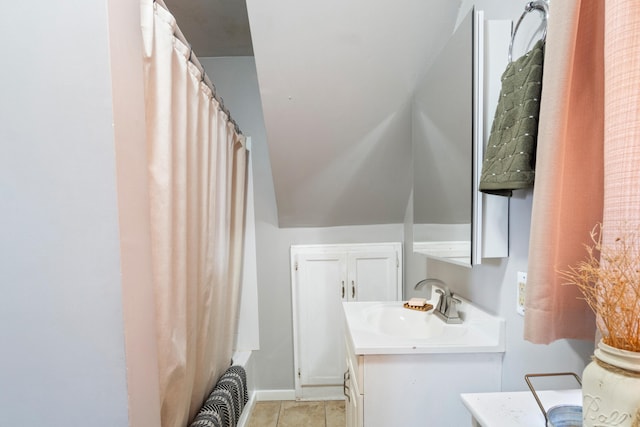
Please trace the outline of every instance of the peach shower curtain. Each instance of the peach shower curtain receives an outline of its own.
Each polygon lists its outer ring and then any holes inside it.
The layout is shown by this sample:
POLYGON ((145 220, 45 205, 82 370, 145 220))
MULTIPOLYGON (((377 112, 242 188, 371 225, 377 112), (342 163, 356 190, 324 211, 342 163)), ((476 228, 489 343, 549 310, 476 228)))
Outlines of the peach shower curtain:
POLYGON ((203 74, 187 45, 180 40, 181 36, 175 20, 160 1, 142 0, 141 5, 145 63, 145 86, 150 183, 153 275, 156 297, 156 316, 162 427, 184 427, 192 419, 220 375, 230 364, 238 308, 241 271, 247 160, 244 138, 237 132, 203 80, 203 74))
POLYGON ((609 0, 605 2, 585 0, 550 1, 550 16, 544 74, 529 254, 529 272, 525 305, 525 339, 537 343, 547 343, 562 338, 594 339, 595 323, 593 316, 575 287, 561 285, 565 282, 557 273, 585 257, 584 244, 590 244, 589 231, 602 220, 606 230, 613 231, 609 226, 622 220, 631 220, 640 223, 640 154, 638 117, 640 104, 640 10, 635 0, 609 0))
POLYGON ((640 225, 640 3, 636 0, 607 0, 606 5, 605 40, 605 71, 606 81, 605 100, 605 184, 603 229, 603 243, 609 246, 620 233, 619 227, 630 226, 637 230, 640 225))

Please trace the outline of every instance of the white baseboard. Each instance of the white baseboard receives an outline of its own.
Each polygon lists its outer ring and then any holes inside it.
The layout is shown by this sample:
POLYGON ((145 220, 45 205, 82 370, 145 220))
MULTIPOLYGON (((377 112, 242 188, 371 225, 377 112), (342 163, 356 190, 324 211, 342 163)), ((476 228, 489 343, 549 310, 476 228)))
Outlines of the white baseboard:
POLYGON ((267 401, 290 400, 295 400, 295 390, 291 389, 292 390, 256 390, 255 393, 256 397, 256 401, 267 401))
POLYGON ((331 400, 339 400, 344 399, 344 390, 343 386, 306 386, 301 388, 296 400, 318 401, 331 400))

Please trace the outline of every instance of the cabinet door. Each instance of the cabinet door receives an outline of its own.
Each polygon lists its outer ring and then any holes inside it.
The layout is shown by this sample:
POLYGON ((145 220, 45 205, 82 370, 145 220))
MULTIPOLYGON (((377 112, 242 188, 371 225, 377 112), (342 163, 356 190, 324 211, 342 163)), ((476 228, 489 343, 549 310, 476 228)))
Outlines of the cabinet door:
POLYGON ((401 263, 401 255, 400 248, 393 245, 388 245, 373 249, 361 250, 350 252, 348 256, 348 299, 354 301, 369 301, 398 300, 402 299, 400 267, 401 263))
POLYGON ((356 370, 350 361, 350 357, 348 357, 346 362, 348 367, 345 376, 345 394, 346 400, 345 405, 346 427, 363 427, 363 396, 361 391, 358 386, 358 382, 356 378, 356 370))
POLYGON ((361 397, 351 386, 347 390, 348 395, 347 399, 345 403, 346 407, 345 411, 346 419, 346 423, 347 427, 362 427, 361 416, 362 410, 360 400, 361 402, 361 397))
POLYGON ((357 391, 355 388, 352 395, 354 400, 353 406, 353 410, 355 414, 354 417, 354 425, 357 427, 364 427, 364 396, 357 391))
MULTIPOLYGON (((344 387, 345 401, 345 409, 346 427, 356 427, 356 411, 355 413, 354 394, 351 388, 351 381, 348 375, 352 373, 350 368, 345 372, 345 376, 346 374, 344 387)), ((347 367, 349 364, 347 360, 347 367)))
POLYGON ((300 253, 294 256, 294 291, 296 320, 294 326, 296 348, 297 390, 308 385, 329 385, 342 386, 345 356, 343 339, 342 304, 343 287, 346 298, 346 253, 326 253, 300 253))

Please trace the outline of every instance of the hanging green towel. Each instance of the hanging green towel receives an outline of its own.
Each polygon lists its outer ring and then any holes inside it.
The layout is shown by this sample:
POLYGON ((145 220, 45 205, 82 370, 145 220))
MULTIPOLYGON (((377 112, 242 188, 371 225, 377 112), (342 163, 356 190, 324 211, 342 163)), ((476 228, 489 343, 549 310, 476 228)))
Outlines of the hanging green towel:
POLYGON ((486 148, 479 188, 482 192, 511 197, 512 190, 532 187, 534 182, 535 156, 542 82, 544 51, 544 41, 540 40, 534 46, 530 52, 508 65, 502 76, 502 87, 488 143, 486 148))

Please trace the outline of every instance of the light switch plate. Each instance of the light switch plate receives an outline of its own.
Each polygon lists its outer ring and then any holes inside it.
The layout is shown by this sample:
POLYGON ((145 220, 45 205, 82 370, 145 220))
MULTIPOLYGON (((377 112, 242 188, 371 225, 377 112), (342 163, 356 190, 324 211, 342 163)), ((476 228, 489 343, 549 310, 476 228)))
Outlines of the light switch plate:
POLYGON ((517 272, 517 301, 516 310, 518 314, 524 316, 525 307, 524 309, 525 292, 527 277, 527 272, 517 272))

